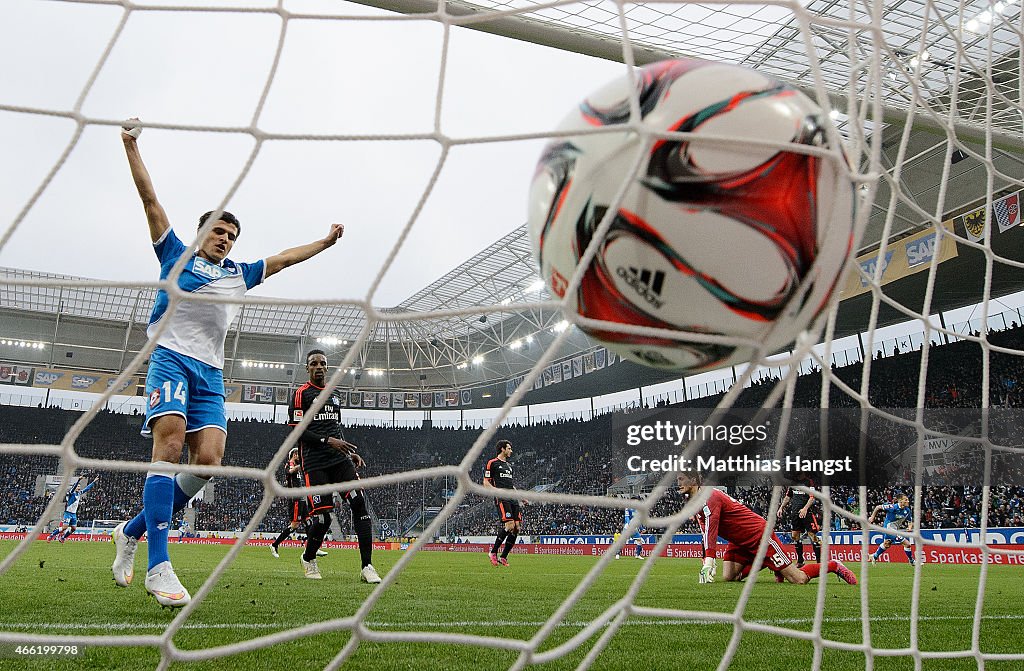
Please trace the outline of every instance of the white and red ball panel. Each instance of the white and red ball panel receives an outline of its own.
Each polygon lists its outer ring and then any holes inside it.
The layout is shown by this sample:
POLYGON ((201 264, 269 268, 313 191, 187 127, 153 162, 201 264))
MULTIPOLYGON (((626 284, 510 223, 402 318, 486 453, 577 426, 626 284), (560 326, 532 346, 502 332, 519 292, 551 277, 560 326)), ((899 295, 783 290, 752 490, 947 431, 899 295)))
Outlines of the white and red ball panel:
POLYGON ((826 148, 825 115, 804 95, 756 72, 737 67, 683 59, 655 64, 638 71, 637 96, 644 127, 657 131, 685 131, 694 135, 686 139, 657 139, 649 144, 628 128, 630 83, 625 77, 601 89, 567 117, 560 130, 622 126, 622 132, 570 136, 553 140, 542 157, 531 188, 530 231, 544 278, 555 295, 566 298, 566 307, 592 319, 672 330, 672 337, 655 338, 600 328, 587 331, 626 357, 656 367, 693 372, 750 359, 754 349, 692 342, 685 333, 719 334, 750 339, 775 350, 791 342, 822 310, 834 292, 852 244, 853 190, 840 147, 824 158, 786 149, 790 142, 826 148), (566 287, 605 213, 614 204, 613 222, 575 292, 565 297, 566 287), (640 169, 617 204, 613 202, 640 158, 640 169), (741 142, 703 141, 700 135, 727 136, 741 142))

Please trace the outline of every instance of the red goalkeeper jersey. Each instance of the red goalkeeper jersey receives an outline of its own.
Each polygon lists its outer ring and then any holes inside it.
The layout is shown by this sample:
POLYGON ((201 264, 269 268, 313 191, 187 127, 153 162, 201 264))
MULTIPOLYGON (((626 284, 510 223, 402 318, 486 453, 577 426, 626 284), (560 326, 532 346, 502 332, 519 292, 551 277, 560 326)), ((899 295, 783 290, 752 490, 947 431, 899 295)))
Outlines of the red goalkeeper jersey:
POLYGON ((712 489, 711 494, 706 503, 695 516, 703 536, 704 557, 716 557, 717 538, 721 537, 730 543, 740 547, 748 548, 756 552, 765 528, 766 520, 749 508, 718 489, 712 489))

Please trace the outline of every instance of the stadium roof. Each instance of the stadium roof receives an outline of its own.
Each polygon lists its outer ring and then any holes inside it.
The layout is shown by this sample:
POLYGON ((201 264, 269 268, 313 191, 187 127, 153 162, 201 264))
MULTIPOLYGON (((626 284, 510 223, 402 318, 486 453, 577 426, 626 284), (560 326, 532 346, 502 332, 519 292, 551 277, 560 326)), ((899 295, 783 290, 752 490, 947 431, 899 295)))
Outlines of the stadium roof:
MULTIPOLYGON (((625 6, 625 17, 637 64, 672 56, 692 56, 749 66, 811 91, 820 82, 838 112, 837 121, 846 137, 881 140, 882 175, 860 251, 876 249, 889 216, 890 241, 982 204, 991 179, 994 194, 1018 186, 1022 167, 1019 72, 1020 36, 1012 26, 1021 8, 1006 2, 1001 15, 982 0, 889 0, 880 10, 873 32, 864 5, 827 0, 810 0, 798 14, 781 5, 638 4, 625 6), (951 166, 947 158, 952 134, 971 155, 951 166), (878 118, 860 101, 869 93, 886 106, 878 118), (868 55, 878 54, 879 76, 872 83, 868 55), (810 44, 802 38, 801 19, 810 19, 810 44), (906 82, 916 72, 918 100, 906 82), (866 26, 850 31, 851 20, 866 26)), ((395 306, 375 309, 382 319, 373 323, 355 365, 410 372, 407 378, 380 381, 395 388, 494 384, 529 369, 543 347, 514 351, 508 346, 532 334, 542 338, 562 316, 543 303, 550 295, 536 288, 537 274, 524 224, 395 306), (474 374, 460 368, 478 354, 488 359, 474 374)), ((122 355, 136 348, 155 299, 156 288, 84 285, 80 278, 13 269, 0 269, 0 311, 70 317, 82 326, 96 321, 128 324, 122 355)), ((613 59, 623 58, 617 15, 599 2, 541 7, 526 0, 482 3, 448 2, 445 10, 473 28, 613 59), (495 10, 511 13, 481 22, 482 13, 495 10)), ((244 305, 235 325, 233 360, 250 352, 295 363, 307 344, 328 336, 343 349, 367 326, 367 316, 359 304, 329 305, 291 304, 285 299, 257 299, 244 305)), ((957 258, 943 265, 936 278, 933 312, 981 301, 987 260, 981 251, 964 247, 957 258)), ((629 366, 615 376, 586 376, 544 391, 567 398, 598 394, 670 377, 629 366)), ((856 333, 866 326, 872 295, 864 294, 842 304, 837 334, 856 333)), ((887 285, 885 294, 912 311, 921 305, 926 272, 887 285)), ((1024 288, 1024 269, 997 262, 989 294, 997 296, 1024 288)), ((364 0, 364 4, 407 13, 436 13, 433 0, 364 0)), ((1020 230, 992 238, 993 252, 1012 261, 1024 261, 1020 230)), ((908 318, 899 308, 881 306, 880 325, 908 318)), ((594 346, 583 334, 575 334, 566 347, 576 351, 594 346)))
MULTIPOLYGON (((371 342, 400 342, 458 338, 480 333, 502 345, 540 329, 552 324, 553 310, 510 308, 513 303, 539 303, 550 299, 546 289, 540 285, 525 224, 498 240, 396 306, 377 309, 384 315, 442 313, 421 321, 386 321, 378 323, 368 336, 371 342), (469 309, 477 312, 462 316, 447 314, 469 309), (526 324, 510 325, 508 319, 526 320, 526 324)), ((0 268, 0 308, 146 325, 156 299, 157 289, 150 287, 103 286, 105 281, 11 268, 0 268)), ((249 304, 241 310, 230 330, 265 335, 323 337, 354 341, 368 322, 363 308, 350 305, 293 305, 285 299, 270 299, 278 302, 249 304)))

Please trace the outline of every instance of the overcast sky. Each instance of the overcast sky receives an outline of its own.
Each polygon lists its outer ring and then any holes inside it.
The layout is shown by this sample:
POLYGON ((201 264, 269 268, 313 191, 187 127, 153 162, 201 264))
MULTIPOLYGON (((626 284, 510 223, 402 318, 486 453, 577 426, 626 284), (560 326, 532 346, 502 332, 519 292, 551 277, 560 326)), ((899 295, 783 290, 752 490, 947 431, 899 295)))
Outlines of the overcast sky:
MULTIPOLYGON (((287 297, 362 298, 420 197, 441 153, 439 143, 423 140, 383 142, 276 141, 265 143, 248 175, 227 207, 242 220, 242 234, 231 257, 251 261, 323 236, 333 221, 347 225, 342 244, 308 263, 275 276, 255 293, 287 297)), ((399 134, 432 132, 443 34, 440 24, 424 21, 291 21, 278 71, 257 126, 267 132, 325 134, 399 134)), ((233 127, 250 125, 270 69, 282 24, 279 15, 134 11, 81 107, 88 119, 113 120, 136 116, 148 122, 233 127)), ((0 265, 105 279, 153 281, 159 268, 150 248, 145 221, 116 128, 90 124, 59 173, 0 254, 0 265)), ((457 28, 452 31, 439 128, 447 135, 460 138, 549 131, 587 93, 623 72, 623 65, 457 28)), ((393 306, 525 221, 527 188, 543 142, 538 140, 453 147, 434 192, 372 302, 380 306, 393 306)), ((0 104, 65 111, 72 110, 124 13, 120 6, 7 0, 0 29, 0 104)), ((199 214, 218 205, 242 169, 255 143, 248 135, 148 129, 140 139, 142 153, 176 232, 189 243, 199 214)), ((0 110, 0 223, 8 228, 72 138, 75 124, 64 119, 0 110)), ((311 0, 284 3, 290 11, 384 15, 359 5, 311 0)), ((260 2, 195 2, 189 5, 252 6, 260 2)))

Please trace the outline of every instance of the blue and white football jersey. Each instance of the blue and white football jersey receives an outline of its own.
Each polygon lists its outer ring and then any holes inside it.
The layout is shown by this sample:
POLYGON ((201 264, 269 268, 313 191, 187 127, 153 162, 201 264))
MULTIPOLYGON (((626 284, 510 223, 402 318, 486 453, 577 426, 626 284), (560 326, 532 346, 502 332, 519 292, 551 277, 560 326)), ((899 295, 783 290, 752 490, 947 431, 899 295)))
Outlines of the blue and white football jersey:
POLYGON ((913 518, 913 512, 910 506, 902 507, 895 503, 882 505, 882 510, 886 513, 884 526, 888 528, 905 528, 913 518))
POLYGON ((79 491, 77 488, 80 481, 66 494, 66 500, 65 513, 76 514, 82 501, 82 499, 86 492, 91 489, 95 482, 90 483, 79 491))
MULTIPOLYGON (((205 363, 221 370, 224 364, 224 344, 228 329, 238 312, 240 305, 234 304, 182 301, 168 318, 169 296, 161 288, 149 321, 147 334, 151 337, 164 319, 170 319, 170 323, 157 341, 158 345, 205 363)), ((195 253, 185 266, 178 280, 178 286, 186 292, 211 296, 242 297, 246 291, 262 283, 265 277, 265 261, 261 260, 255 263, 236 263, 226 258, 221 265, 213 264, 195 253)), ((171 228, 153 246, 161 265, 160 279, 166 279, 171 269, 187 247, 182 243, 171 228)))

